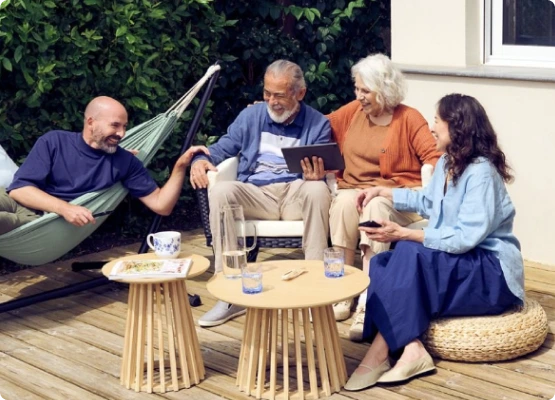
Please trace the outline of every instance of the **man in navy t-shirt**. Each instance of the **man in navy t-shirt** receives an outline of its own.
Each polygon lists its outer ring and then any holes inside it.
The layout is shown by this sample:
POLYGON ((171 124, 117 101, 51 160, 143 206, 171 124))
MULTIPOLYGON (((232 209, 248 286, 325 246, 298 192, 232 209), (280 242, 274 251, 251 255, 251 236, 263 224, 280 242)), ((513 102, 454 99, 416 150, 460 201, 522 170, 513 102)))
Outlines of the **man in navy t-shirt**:
POLYGON ((132 153, 117 146, 125 134, 129 117, 123 105, 110 97, 101 96, 93 99, 85 109, 83 132, 50 131, 38 139, 25 161, 17 171, 11 184, 0 195, 0 235, 37 218, 44 212, 57 213, 72 225, 81 226, 95 222, 93 214, 85 207, 68 203, 83 194, 106 189, 119 182, 134 196, 139 198, 148 208, 161 215, 169 215, 175 205, 180 194, 185 175, 185 171, 195 153, 202 152, 208 154, 208 150, 203 146, 193 146, 179 158, 174 167, 170 177, 163 187, 159 188, 142 163, 132 153))

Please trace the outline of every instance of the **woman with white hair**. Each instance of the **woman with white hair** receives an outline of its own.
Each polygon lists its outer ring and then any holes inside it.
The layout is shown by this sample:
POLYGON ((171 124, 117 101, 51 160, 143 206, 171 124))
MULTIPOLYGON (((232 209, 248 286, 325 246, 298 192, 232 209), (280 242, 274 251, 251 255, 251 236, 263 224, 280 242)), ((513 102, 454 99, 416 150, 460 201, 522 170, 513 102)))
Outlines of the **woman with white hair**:
MULTIPOLYGON (((422 219, 419 214, 394 210, 392 201, 384 197, 374 197, 359 214, 355 200, 363 189, 380 186, 395 188, 413 188, 421 186, 421 168, 423 164, 435 165, 441 154, 436 151, 435 142, 425 119, 417 110, 402 104, 406 90, 404 77, 386 55, 374 54, 359 61, 352 68, 356 99, 328 115, 335 140, 338 144, 345 160, 345 168, 337 177, 338 190, 330 209, 330 229, 333 246, 344 248, 346 264, 353 265, 357 246, 361 249, 363 270, 368 273, 370 259, 374 254, 389 250, 389 243, 382 243, 370 240, 358 230, 359 222, 370 220, 389 220, 405 226, 422 219)), ((349 335, 352 341, 362 341, 366 296, 365 291, 360 297, 349 335)), ((349 319, 352 300, 334 304, 335 320, 349 319)))

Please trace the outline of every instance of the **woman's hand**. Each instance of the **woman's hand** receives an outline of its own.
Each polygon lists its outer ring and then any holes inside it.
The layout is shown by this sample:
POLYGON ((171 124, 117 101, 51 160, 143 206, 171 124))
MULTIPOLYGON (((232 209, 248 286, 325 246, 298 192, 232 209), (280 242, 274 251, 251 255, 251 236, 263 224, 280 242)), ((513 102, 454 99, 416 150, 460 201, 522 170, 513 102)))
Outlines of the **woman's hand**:
POLYGON ((358 212, 361 213, 364 208, 373 198, 378 196, 380 192, 380 191, 379 187, 373 187, 371 188, 365 189, 360 192, 357 196, 355 201, 356 203, 356 207, 358 212))
POLYGON ((377 228, 359 227, 359 230, 365 233, 369 239, 375 241, 384 243, 388 243, 409 238, 409 234, 413 230, 403 227, 396 223, 388 220, 378 220, 377 222, 383 227, 377 228))

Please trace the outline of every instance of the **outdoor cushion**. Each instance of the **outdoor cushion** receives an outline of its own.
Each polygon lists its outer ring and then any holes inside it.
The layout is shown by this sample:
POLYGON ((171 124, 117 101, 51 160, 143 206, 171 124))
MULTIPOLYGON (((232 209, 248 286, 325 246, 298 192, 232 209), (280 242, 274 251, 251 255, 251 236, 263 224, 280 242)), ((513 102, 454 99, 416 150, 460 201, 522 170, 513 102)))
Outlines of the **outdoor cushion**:
POLYGON ((526 299, 524 305, 515 307, 500 315, 468 317, 445 318, 434 320, 422 338, 424 344, 432 356, 449 360, 473 362, 481 362, 509 360, 529 353, 539 348, 545 340, 548 330, 546 313, 538 302, 532 299, 526 299))

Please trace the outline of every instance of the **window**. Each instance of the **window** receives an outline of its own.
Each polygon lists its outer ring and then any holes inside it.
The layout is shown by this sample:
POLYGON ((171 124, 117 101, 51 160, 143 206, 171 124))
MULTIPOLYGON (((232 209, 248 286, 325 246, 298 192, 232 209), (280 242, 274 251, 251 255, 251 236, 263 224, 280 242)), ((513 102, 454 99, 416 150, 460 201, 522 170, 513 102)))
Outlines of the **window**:
POLYGON ((487 64, 502 65, 543 67, 555 68, 555 0, 485 0, 485 60, 487 64))

